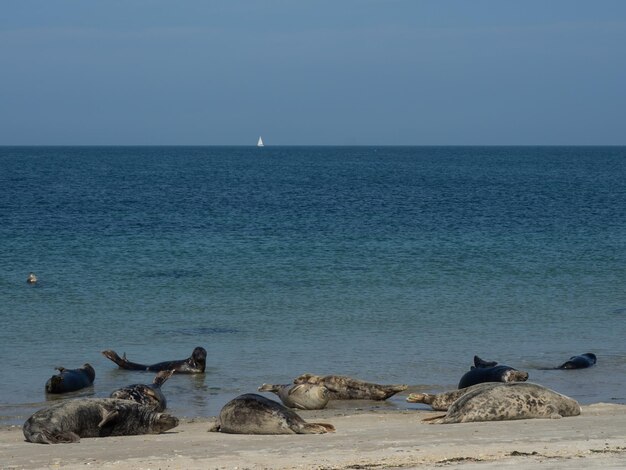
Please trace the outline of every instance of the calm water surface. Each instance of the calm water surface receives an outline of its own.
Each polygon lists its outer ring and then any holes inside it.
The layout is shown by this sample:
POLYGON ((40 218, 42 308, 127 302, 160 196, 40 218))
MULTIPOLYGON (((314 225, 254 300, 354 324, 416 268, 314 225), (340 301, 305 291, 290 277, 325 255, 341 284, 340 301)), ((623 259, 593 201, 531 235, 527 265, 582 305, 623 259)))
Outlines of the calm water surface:
MULTIPOLYGON (((530 379, 585 402, 626 402, 626 148, 620 147, 83 147, 0 147, 0 356, 4 371, 0 386, 0 423, 22 423, 32 412, 57 398, 45 396, 44 385, 56 366, 75 368, 89 361, 97 371, 95 386, 77 394, 103 397, 122 385, 153 380, 152 373, 122 371, 99 352, 110 348, 134 361, 148 363, 188 357, 195 346, 204 346, 209 352, 207 373, 199 376, 174 376, 162 387, 173 413, 184 416, 210 416, 237 394, 254 391, 263 383, 287 383, 302 372, 343 374, 377 382, 410 384, 410 391, 453 389, 476 355, 529 371, 530 379), (599 364, 590 369, 574 371, 545 370, 583 352, 596 352, 599 364), (31 270, 41 281, 32 287, 24 281, 31 270)), ((402 394, 382 406, 409 407, 402 394)))

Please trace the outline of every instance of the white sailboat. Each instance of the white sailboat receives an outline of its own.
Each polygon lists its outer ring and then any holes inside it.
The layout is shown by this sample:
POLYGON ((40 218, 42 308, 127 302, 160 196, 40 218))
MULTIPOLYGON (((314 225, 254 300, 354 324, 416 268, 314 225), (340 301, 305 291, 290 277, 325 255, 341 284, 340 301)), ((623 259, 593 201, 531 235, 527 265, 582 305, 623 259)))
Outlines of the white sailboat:
POLYGON ((257 147, 264 147, 264 144, 261 136, 260 136, 257 143, 257 147))

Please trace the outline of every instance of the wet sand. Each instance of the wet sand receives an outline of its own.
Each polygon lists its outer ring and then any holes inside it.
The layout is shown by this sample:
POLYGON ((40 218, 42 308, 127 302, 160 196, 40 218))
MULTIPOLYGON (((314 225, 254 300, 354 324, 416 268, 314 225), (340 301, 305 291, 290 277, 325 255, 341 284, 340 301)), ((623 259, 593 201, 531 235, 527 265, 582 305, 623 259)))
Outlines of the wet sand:
POLYGON ((115 469, 199 469, 220 468, 325 469, 450 468, 475 469, 515 468, 552 469, 624 468, 626 460, 626 405, 596 404, 584 407, 579 417, 443 425, 423 423, 420 419, 442 414, 421 409, 399 410, 330 410, 299 412, 308 421, 330 422, 337 428, 336 433, 320 435, 289 435, 267 436, 235 435, 208 432, 206 419, 183 419, 178 427, 165 434, 84 439, 74 444, 41 445, 25 442, 20 426, 0 429, 0 469, 28 469, 51 468, 76 469, 94 468, 115 469))

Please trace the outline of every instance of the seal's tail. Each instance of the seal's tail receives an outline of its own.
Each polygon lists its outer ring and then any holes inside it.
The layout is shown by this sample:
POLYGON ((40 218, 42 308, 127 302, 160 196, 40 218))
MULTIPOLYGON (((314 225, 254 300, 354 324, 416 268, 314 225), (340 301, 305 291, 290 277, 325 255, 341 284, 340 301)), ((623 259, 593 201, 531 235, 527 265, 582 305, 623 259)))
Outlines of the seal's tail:
POLYGON ((381 400, 384 400, 394 395, 407 389, 409 385, 403 384, 399 384, 397 385, 391 385, 383 386, 382 391, 382 395, 381 400))
POLYGON ((160 386, 164 383, 174 374, 175 370, 164 370, 159 372, 158 372, 153 380, 153 384, 159 386, 160 386))

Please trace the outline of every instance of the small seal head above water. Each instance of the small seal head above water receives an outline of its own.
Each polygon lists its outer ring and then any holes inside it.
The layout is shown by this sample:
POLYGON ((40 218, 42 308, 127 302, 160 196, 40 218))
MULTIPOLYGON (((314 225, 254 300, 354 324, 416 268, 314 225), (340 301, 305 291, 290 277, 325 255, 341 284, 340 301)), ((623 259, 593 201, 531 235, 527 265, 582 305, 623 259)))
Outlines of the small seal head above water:
POLYGON ((28 442, 48 444, 78 442, 80 438, 116 436, 162 433, 177 426, 179 421, 176 417, 163 413, 158 413, 147 407, 132 401, 107 398, 98 399, 79 399, 67 400, 36 412, 23 424, 23 433, 28 442))
POLYGON ((290 408, 294 408, 304 410, 317 410, 325 408, 330 398, 328 390, 325 386, 310 384, 301 384, 295 385, 293 384, 279 385, 264 384, 257 390, 261 392, 272 392, 278 395, 284 405, 290 408))
POLYGON ((477 388, 463 395, 451 404, 445 416, 424 419, 435 423, 444 424, 485 421, 495 421, 540 418, 557 418, 580 415, 581 409, 577 401, 537 384, 520 382, 500 383, 494 386, 485 388, 477 388))
POLYGON ((245 394, 239 396, 227 403, 209 428, 209 432, 219 432, 239 434, 319 434, 336 431, 333 425, 322 423, 308 423, 293 411, 279 403, 257 394, 245 394))
POLYGON ((329 392, 330 399, 335 400, 356 399, 379 400, 385 400, 399 392, 406 390, 408 386, 403 384, 393 385, 384 385, 366 382, 346 376, 331 375, 325 376, 319 376, 311 374, 304 374, 294 379, 294 384, 312 384, 321 385, 327 388, 329 392))
POLYGON ((28 276, 26 280, 27 283, 29 284, 33 284, 37 283, 38 280, 35 274, 31 272, 28 276))
POLYGON ((166 361, 150 365, 146 365, 132 362, 127 360, 125 355, 121 358, 114 350, 108 350, 102 351, 103 355, 115 363, 121 368, 131 370, 151 371, 155 372, 167 370, 173 370, 177 373, 205 373, 207 352, 203 347, 196 347, 189 358, 181 360, 166 361))
POLYGON ((463 375, 458 384, 459 389, 468 387, 479 383, 490 382, 522 382, 528 380, 528 373, 524 371, 520 371, 509 366, 504 365, 500 365, 496 362, 492 362, 484 361, 475 355, 474 360, 475 366, 472 366, 470 370, 463 375))
POLYGON ((572 356, 569 360, 559 366, 558 369, 574 369, 587 368, 592 366, 596 364, 597 359, 595 354, 591 353, 586 353, 581 355, 576 356, 572 356))
POLYGON ((166 399, 161 390, 161 385, 167 381, 175 371, 172 370, 158 372, 154 379, 152 384, 135 384, 124 387, 111 393, 110 398, 116 398, 120 399, 131 400, 149 407, 155 411, 159 412, 165 410, 167 405, 166 399))
POLYGON ((75 369, 66 369, 63 367, 59 367, 55 368, 60 372, 56 375, 54 375, 46 382, 45 389, 46 392, 55 394, 76 391, 92 385, 95 379, 95 370, 90 364, 86 363, 81 368, 75 369))

